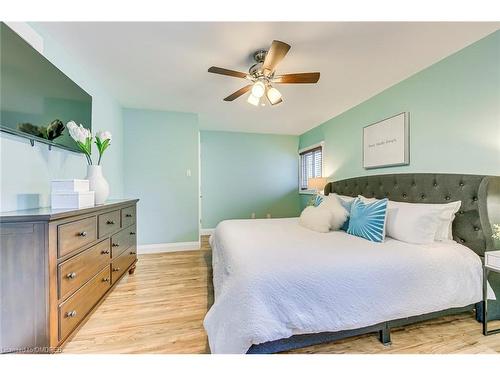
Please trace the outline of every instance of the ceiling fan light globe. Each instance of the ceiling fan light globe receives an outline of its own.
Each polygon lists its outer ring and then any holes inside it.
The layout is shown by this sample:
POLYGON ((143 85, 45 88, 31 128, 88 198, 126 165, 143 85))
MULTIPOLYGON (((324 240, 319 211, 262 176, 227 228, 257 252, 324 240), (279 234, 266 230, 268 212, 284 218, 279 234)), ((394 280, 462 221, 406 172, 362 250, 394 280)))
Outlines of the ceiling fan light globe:
POLYGON ((260 101, 260 98, 253 95, 253 93, 252 93, 248 96, 247 101, 247 102, 255 106, 258 106, 260 101))
POLYGON ((258 81, 253 85, 252 90, 252 95, 258 98, 260 98, 264 95, 265 91, 265 86, 263 82, 259 81, 258 81))
POLYGON ((282 96, 280 92, 275 88, 274 87, 270 87, 267 91, 267 97, 273 106, 274 105, 280 103, 282 100, 282 96))

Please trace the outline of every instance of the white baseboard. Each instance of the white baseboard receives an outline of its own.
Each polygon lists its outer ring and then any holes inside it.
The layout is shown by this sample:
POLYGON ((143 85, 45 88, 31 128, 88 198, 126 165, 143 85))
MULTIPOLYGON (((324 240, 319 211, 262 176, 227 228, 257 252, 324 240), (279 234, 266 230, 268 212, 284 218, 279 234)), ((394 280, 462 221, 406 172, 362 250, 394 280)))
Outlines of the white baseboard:
POLYGON ((163 243, 156 244, 138 245, 137 248, 137 254, 149 254, 171 252, 200 250, 200 241, 194 241, 192 242, 163 243))
POLYGON ((215 228, 203 229, 204 228, 200 229, 200 235, 212 235, 215 230, 215 228))

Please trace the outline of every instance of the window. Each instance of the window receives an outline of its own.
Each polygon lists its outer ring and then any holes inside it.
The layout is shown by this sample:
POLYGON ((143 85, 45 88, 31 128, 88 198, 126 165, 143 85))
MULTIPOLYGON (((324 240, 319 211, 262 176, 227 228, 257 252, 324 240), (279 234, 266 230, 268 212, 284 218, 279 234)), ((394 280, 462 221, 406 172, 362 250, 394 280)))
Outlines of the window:
POLYGON ((307 190, 307 183, 309 178, 322 177, 322 173, 323 159, 322 160, 323 146, 321 145, 300 152, 300 187, 299 185, 300 190, 307 190))

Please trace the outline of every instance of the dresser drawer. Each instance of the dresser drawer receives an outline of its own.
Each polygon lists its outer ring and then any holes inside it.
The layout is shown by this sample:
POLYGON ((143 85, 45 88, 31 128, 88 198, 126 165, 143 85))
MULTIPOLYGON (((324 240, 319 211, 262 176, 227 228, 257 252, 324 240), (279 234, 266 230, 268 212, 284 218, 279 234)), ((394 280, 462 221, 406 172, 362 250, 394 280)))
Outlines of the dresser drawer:
POLYGON ((485 265, 490 268, 500 271, 500 251, 487 251, 489 252, 485 252, 485 265))
POLYGON ((110 240, 105 240, 62 263, 58 267, 58 286, 59 298, 65 298, 75 291, 90 279, 106 265, 110 262, 110 240))
POLYGON ((118 256, 123 252, 129 247, 136 244, 136 232, 135 225, 134 225, 124 229, 112 236, 111 241, 111 252, 112 258, 116 258, 118 256))
POLYGON ((115 259, 112 260, 112 271, 111 275, 112 279, 112 283, 115 283, 128 268, 136 259, 136 246, 134 245, 130 247, 115 259))
POLYGON ((123 208, 121 211, 121 219, 122 227, 124 228, 136 223, 136 208, 135 206, 131 206, 129 207, 123 208))
POLYGON ((59 225, 57 229, 58 235, 58 256, 61 257, 70 253, 86 245, 91 243, 97 239, 97 220, 95 216, 63 224, 59 225))
POLYGON ((109 266, 107 266, 66 301, 60 305, 58 310, 59 324, 59 340, 65 339, 70 332, 80 323, 99 300, 107 291, 111 287, 109 266))
POLYGON ((120 210, 115 210, 117 211, 112 211, 98 216, 99 238, 102 238, 109 234, 114 232, 120 228, 120 220, 121 216, 120 214, 120 210))

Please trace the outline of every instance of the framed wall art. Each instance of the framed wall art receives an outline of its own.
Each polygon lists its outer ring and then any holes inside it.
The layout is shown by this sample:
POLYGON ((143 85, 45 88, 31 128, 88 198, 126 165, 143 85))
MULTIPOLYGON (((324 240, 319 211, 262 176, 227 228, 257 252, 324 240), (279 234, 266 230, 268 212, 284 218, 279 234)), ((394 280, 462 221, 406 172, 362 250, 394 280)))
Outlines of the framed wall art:
POLYGON ((403 112, 367 126, 363 128, 363 168, 368 169, 405 165, 409 165, 409 112, 403 112))

